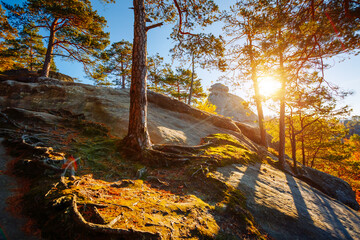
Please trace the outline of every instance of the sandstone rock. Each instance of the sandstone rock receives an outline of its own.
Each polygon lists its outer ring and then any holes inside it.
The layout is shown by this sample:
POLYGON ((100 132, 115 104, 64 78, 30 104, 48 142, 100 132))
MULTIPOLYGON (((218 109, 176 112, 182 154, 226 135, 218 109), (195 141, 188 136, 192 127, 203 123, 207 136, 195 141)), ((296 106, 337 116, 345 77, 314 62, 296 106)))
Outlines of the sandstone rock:
POLYGON ((304 166, 301 166, 300 172, 301 174, 299 178, 306 182, 310 185, 317 188, 329 196, 334 198, 347 205, 355 210, 360 210, 360 207, 358 203, 355 198, 355 194, 351 187, 348 183, 341 179, 320 171, 318 171, 312 168, 304 166))
MULTIPOLYGON (((33 82, 44 81, 44 79, 38 79, 40 75, 40 71, 31 71, 27 69, 18 69, 16 70, 11 70, 5 71, 0 73, 0 81, 13 80, 25 82, 33 82)), ((67 75, 58 72, 50 71, 49 74, 49 78, 53 81, 57 81, 74 82, 73 78, 67 75)))
MULTIPOLYGON (((308 182, 325 192, 331 197, 325 195, 306 183, 286 173, 280 171, 268 165, 237 165, 220 168, 216 174, 218 178, 244 191, 247 195, 247 204, 259 225, 275 239, 356 239, 359 234, 360 218, 359 214, 341 203, 342 201, 350 206, 354 203, 354 198, 347 185, 337 178, 320 173, 315 170, 303 170, 308 182), (333 196, 330 190, 336 190, 333 196), (338 198, 338 202, 330 197, 338 198)), ((23 82, 11 80, 0 81, 0 133, 7 122, 6 117, 15 121, 28 129, 37 124, 54 125, 58 122, 69 117, 83 118, 105 124, 110 127, 112 134, 122 137, 127 133, 129 104, 129 89, 118 90, 91 86, 83 84, 59 81, 49 78, 36 82, 23 82)), ((198 144, 201 138, 214 133, 230 133, 237 137, 241 143, 256 151, 259 147, 245 136, 255 139, 257 128, 222 117, 197 110, 186 104, 157 93, 149 92, 149 113, 148 118, 150 135, 153 142, 158 143, 177 143, 193 145, 198 144)))
POLYGON ((257 121, 258 120, 256 114, 251 111, 251 110, 244 107, 245 100, 240 97, 230 93, 228 93, 229 89, 228 87, 219 83, 215 83, 217 84, 212 85, 210 89, 209 101, 216 106, 216 112, 221 115, 228 117, 236 121, 242 122, 256 127, 258 126, 257 121))
POLYGON ((360 214, 354 210, 345 206, 340 202, 333 199, 313 188, 306 183, 292 176, 266 164, 245 165, 238 164, 219 168, 215 175, 219 179, 239 189, 245 193, 247 197, 246 205, 254 217, 256 222, 267 232, 272 239, 282 240, 295 239, 315 239, 319 240, 340 239, 359 239, 360 233, 360 214))
POLYGON ((229 92, 229 88, 226 86, 220 83, 215 83, 217 84, 213 84, 210 88, 209 90, 210 92, 227 93, 229 92))
MULTIPOLYGON (((109 126, 112 132, 115 136, 124 137, 127 133, 129 105, 129 89, 117 89, 98 87, 77 83, 59 81, 49 78, 41 79, 36 82, 32 82, 9 80, 0 82, 0 108, 4 109, 8 107, 15 109, 23 109, 26 111, 38 112, 42 114, 55 112, 57 116, 63 113, 69 112, 74 115, 81 115, 88 120, 103 123, 109 126)), ((243 135, 235 123, 230 119, 215 115, 210 114, 196 109, 179 101, 154 92, 149 92, 148 124, 151 140, 155 143, 174 143, 194 145, 198 144, 201 138, 214 133, 230 133, 237 136, 253 148, 253 143, 243 135)), ((53 118, 49 117, 49 121, 53 118)))

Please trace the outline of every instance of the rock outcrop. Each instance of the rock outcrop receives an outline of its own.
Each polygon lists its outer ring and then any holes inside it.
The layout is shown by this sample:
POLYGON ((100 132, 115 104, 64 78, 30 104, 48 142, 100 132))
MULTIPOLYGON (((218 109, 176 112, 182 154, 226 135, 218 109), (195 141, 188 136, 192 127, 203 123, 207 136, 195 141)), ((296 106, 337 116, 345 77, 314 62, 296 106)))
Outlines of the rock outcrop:
POLYGON ((318 189, 329 196, 336 199, 350 207, 358 211, 360 210, 360 207, 358 203, 355 198, 355 194, 349 184, 343 180, 326 173, 322 172, 306 166, 301 166, 299 178, 307 183, 312 186, 318 189))
POLYGON ((212 104, 216 106, 216 111, 217 113, 226 117, 229 117, 234 120, 256 127, 258 126, 257 121, 257 115, 249 109, 245 107, 245 100, 240 97, 233 94, 229 93, 229 88, 221 83, 216 83, 210 87, 209 92, 210 90, 209 100, 212 104))
MULTIPOLYGON (((0 73, 0 81, 9 80, 15 80, 29 82, 33 82, 31 81, 37 82, 39 81, 40 71, 31 71, 27 69, 18 69, 16 70, 11 70, 5 71, 0 73)), ((50 71, 49 74, 49 78, 52 78, 53 82, 58 80, 66 82, 74 82, 73 78, 67 75, 58 72, 50 71)))
POLYGON ((217 178, 233 186, 246 193, 247 199, 246 203, 248 208, 253 215, 257 223, 273 238, 278 240, 299 239, 321 239, 325 240, 336 239, 359 239, 360 233, 360 214, 354 210, 331 198, 319 191, 313 188, 306 183, 286 173, 280 171, 267 164, 244 165, 238 164, 219 168, 215 174, 217 178))
MULTIPOLYGON (((220 168, 214 173, 218 179, 231 185, 246 193, 247 199, 247 206, 257 222, 273 239, 357 239, 360 234, 360 214, 343 204, 348 205, 355 209, 359 206, 355 203, 350 187, 340 179, 324 174, 312 169, 302 169, 304 182, 290 174, 285 173, 267 164, 243 165, 238 164, 220 168)), ((113 135, 124 137, 127 131, 129 104, 129 90, 119 90, 92 86, 83 84, 53 80, 48 78, 40 78, 40 80, 0 80, 0 137, 8 130, 3 128, 4 123, 22 124, 28 130, 40 123, 49 126, 54 126, 68 117, 84 119, 105 124, 109 127, 113 135)), ((202 112, 176 100, 154 92, 148 92, 149 104, 148 120, 151 139, 156 143, 176 143, 194 145, 199 143, 200 139, 214 133, 229 133, 237 137, 242 144, 255 152, 266 151, 256 144, 255 127, 223 117, 202 112)), ((222 88, 225 93, 227 88, 222 88)))
MULTIPOLYGON (((7 108, 15 108, 38 112, 42 114, 46 113, 54 116, 53 117, 47 116, 48 121, 53 118, 59 110, 71 112, 76 115, 82 115, 88 120, 103 123, 110 127, 112 134, 119 137, 124 137, 127 133, 129 105, 129 89, 117 89, 98 87, 77 83, 60 81, 49 78, 41 78, 38 80, 12 80, 0 81, 0 106, 2 109, 7 108)), ((198 144, 201 138, 205 137, 210 134, 219 133, 229 133, 237 136, 250 145, 252 145, 251 141, 241 133, 241 128, 230 119, 200 111, 185 104, 177 100, 169 98, 159 93, 149 92, 148 97, 149 102, 148 121, 149 132, 153 143, 175 143, 193 145, 198 144)))

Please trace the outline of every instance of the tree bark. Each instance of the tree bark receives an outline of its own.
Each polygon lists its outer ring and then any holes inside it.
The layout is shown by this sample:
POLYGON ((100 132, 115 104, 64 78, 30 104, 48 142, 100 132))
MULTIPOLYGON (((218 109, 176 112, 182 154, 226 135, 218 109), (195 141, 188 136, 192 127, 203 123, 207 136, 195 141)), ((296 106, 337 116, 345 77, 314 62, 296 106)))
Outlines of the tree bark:
POLYGON ((193 52, 192 55, 192 66, 191 81, 189 95, 188 100, 188 104, 191 105, 191 101, 193 92, 194 74, 195 69, 194 54, 193 52))
POLYGON ((122 89, 125 89, 125 79, 126 81, 124 72, 125 71, 124 68, 124 64, 125 63, 121 62, 121 69, 122 77, 121 75, 122 79, 122 89))
POLYGON ((293 125, 292 127, 291 125, 291 138, 290 136, 291 144, 292 155, 293 163, 293 169, 296 174, 297 172, 297 166, 296 149, 296 135, 294 129, 293 125))
POLYGON ((284 71, 283 60, 282 50, 280 49, 279 53, 280 69, 281 78, 280 103, 280 109, 279 130, 279 163, 280 167, 284 167, 285 161, 285 110, 285 100, 286 84, 286 80, 284 75, 284 71))
POLYGON ((49 40, 47 49, 44 62, 43 68, 41 74, 42 77, 48 77, 51 65, 52 55, 54 46, 56 27, 58 19, 55 19, 52 24, 50 30, 49 40))
POLYGON ((134 31, 133 50, 132 59, 133 59, 131 80, 130 97, 130 105, 129 120, 128 133, 124 140, 126 147, 140 153, 147 149, 151 148, 151 144, 147 126, 147 87, 146 83, 147 77, 147 62, 146 58, 147 50, 147 42, 146 21, 144 0, 133 0, 134 10, 134 31))
MULTIPOLYGON (((301 144, 302 158, 302 162, 304 166, 307 166, 306 160, 305 149, 305 145, 304 132, 302 131, 301 136, 301 144)), ((301 129, 303 130, 304 129, 304 125, 303 121, 301 117, 301 116, 300 114, 301 124, 301 129)))
POLYGON ((250 35, 248 35, 248 38, 251 51, 250 52, 250 56, 251 74, 251 78, 253 82, 255 95, 255 100, 257 109, 258 117, 258 121, 260 133, 261 145, 265 146, 267 149, 266 131, 264 125, 264 118, 262 104, 259 88, 257 76, 257 70, 256 65, 254 61, 253 50, 252 39, 250 35))

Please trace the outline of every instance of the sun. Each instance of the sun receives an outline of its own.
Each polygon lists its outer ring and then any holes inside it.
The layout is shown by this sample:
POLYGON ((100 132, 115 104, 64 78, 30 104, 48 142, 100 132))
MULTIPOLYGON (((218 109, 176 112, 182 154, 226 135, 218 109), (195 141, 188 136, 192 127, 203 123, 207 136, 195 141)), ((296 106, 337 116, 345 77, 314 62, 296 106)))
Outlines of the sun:
POLYGON ((277 93, 281 86, 281 83, 272 77, 268 76, 260 78, 259 79, 259 90, 261 95, 267 97, 269 97, 274 95, 277 93))

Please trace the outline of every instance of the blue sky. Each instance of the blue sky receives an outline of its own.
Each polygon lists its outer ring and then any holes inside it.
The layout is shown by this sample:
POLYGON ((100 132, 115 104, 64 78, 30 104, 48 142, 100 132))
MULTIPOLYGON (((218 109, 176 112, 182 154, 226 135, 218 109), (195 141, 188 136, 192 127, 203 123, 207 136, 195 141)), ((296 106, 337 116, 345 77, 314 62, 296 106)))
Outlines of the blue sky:
MULTIPOLYGON (((325 76, 327 80, 337 85, 346 90, 351 90, 355 93, 340 104, 346 104, 351 106, 354 110, 352 115, 360 115, 360 55, 358 56, 352 56, 344 58, 338 57, 328 60, 333 67, 325 71, 325 76)), ((99 14, 103 16, 107 19, 108 23, 107 31, 110 32, 110 38, 111 42, 116 42, 123 39, 132 42, 133 36, 133 10, 129 9, 132 5, 132 0, 119 0, 114 4, 104 4, 97 0, 92 0, 94 8, 98 10, 99 14)), ((171 58, 169 54, 169 50, 173 44, 169 37, 172 25, 166 25, 162 27, 150 30, 148 34, 148 51, 149 55, 153 55, 157 53, 164 57, 167 62, 171 62, 171 58)), ((91 80, 86 79, 81 65, 75 62, 64 61, 58 58, 56 62, 60 72, 77 78, 84 83, 92 84, 91 80)), ((196 71, 201 79, 203 79, 202 83, 205 89, 209 89, 210 85, 218 80, 220 73, 216 72, 210 72, 206 70, 197 69, 196 71)), ((220 8, 225 8, 235 1, 233 0, 221 1, 220 8)), ((237 94, 246 99, 248 95, 245 90, 236 90, 237 94)), ((21 0, 2 0, 11 4, 24 2, 21 0)), ((218 25, 210 29, 215 33, 221 29, 218 25)), ((235 92, 235 88, 230 90, 235 92)), ((188 67, 185 63, 184 67, 188 67)))

